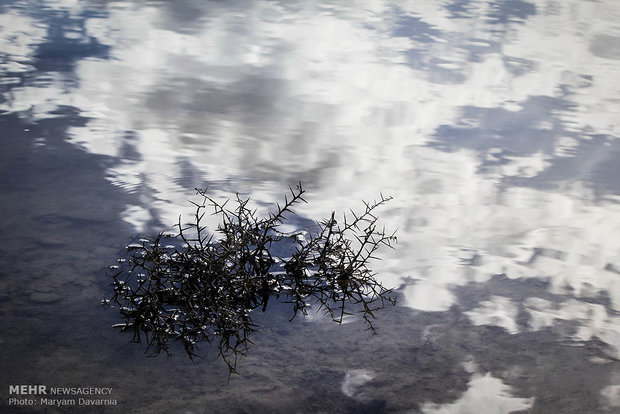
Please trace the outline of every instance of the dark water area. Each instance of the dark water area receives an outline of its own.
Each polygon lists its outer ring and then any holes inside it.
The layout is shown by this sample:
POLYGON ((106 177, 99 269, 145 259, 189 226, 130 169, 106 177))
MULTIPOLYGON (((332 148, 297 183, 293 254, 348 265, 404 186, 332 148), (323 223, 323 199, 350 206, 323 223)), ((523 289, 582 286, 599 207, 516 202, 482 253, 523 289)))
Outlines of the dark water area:
POLYGON ((1 1, 0 7, 0 412, 362 413, 612 413, 620 411, 620 109, 620 5, 613 1, 480 1, 468 0, 415 2, 141 1, 1 1), (146 358, 143 349, 111 327, 121 319, 99 302, 112 291, 106 270, 136 236, 168 229, 182 215, 190 218, 196 186, 222 200, 238 192, 249 197, 262 213, 301 179, 309 200, 286 225, 290 231, 308 228, 316 220, 386 194, 394 198, 378 213, 388 229, 399 229, 397 250, 381 252, 383 260, 372 264, 382 282, 397 292, 398 304, 378 312, 374 337, 356 316, 339 325, 315 314, 289 322, 291 306, 277 302, 256 319, 261 328, 232 380, 214 348, 200 347, 205 357, 192 364, 180 351, 170 357, 146 358), (34 407, 12 402, 11 385, 110 388, 115 405, 64 407, 43 404, 36 394, 34 407))

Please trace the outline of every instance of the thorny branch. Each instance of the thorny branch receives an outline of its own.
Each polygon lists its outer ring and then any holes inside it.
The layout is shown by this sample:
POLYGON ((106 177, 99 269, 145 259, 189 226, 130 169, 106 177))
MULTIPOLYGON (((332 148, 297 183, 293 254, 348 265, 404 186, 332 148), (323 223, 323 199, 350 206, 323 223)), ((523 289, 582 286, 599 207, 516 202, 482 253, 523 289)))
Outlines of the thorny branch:
POLYGON ((260 307, 264 312, 271 297, 284 297, 285 301, 293 304, 292 320, 298 313, 307 314, 307 308, 313 304, 336 322, 342 323, 344 316, 350 314, 351 306, 359 311, 368 327, 374 334, 374 312, 384 307, 385 303, 395 304, 395 299, 375 278, 368 264, 381 246, 392 247, 397 238, 378 226, 375 210, 392 199, 382 195, 379 201, 365 203, 362 213, 343 214, 341 224, 334 215, 317 223, 319 229, 314 233, 285 233, 279 229, 294 205, 304 201, 304 191, 300 182, 276 209, 261 219, 248 205, 249 200, 236 196, 236 208, 227 208, 229 201, 221 203, 207 196, 206 191, 196 190, 201 202, 191 202, 195 206, 194 223, 185 227, 179 218, 176 234, 161 233, 128 245, 126 254, 113 269, 113 296, 103 303, 114 302, 126 322, 114 326, 133 333, 133 341, 140 343, 144 341, 150 356, 156 356, 162 351, 170 355, 169 339, 180 341, 191 360, 197 356, 197 342, 218 343, 219 355, 226 364, 230 374, 237 373, 236 366, 239 356, 243 356, 252 343, 248 336, 257 330, 250 313, 260 307), (272 247, 288 236, 296 240, 290 257, 272 256, 272 247), (209 208, 220 219, 214 235, 208 232, 203 222, 209 208))

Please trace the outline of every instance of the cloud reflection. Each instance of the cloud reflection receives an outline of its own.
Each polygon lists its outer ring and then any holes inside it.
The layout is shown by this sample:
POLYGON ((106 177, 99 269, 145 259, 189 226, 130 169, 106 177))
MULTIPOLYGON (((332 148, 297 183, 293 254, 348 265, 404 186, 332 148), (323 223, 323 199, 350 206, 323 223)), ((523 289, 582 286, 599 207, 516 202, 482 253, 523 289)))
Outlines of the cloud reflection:
POLYGON ((364 369, 354 369, 352 370, 347 370, 345 377, 341 385, 341 389, 342 393, 351 398, 354 397, 360 387, 374 378, 373 374, 369 371, 364 369))
POLYGON ((0 37, 0 75, 4 78, 13 74, 30 70, 33 57, 36 51, 36 47, 44 40, 46 32, 45 28, 39 26, 34 18, 10 10, 0 14, 0 29, 2 33, 0 37))
MULTIPOLYGON (((351 199, 372 198, 381 190, 396 197, 385 213, 388 226, 399 228, 400 249, 381 265, 381 272, 395 287, 408 276, 419 281, 406 289, 407 305, 424 310, 445 310, 455 302, 450 287, 487 279, 502 272, 510 278, 535 277, 549 280, 555 293, 570 291, 579 298, 607 291, 615 310, 620 308, 620 293, 608 268, 617 263, 620 246, 610 238, 610 229, 620 227, 615 200, 595 202, 586 180, 556 181, 555 191, 511 185, 511 179, 531 180, 548 172, 558 159, 580 157, 583 145, 593 134, 616 134, 618 76, 608 53, 598 52, 599 32, 616 24, 600 16, 600 11, 578 1, 551 10, 521 1, 467 8, 467 13, 456 15, 440 3, 404 3, 398 10, 379 2, 364 3, 364 7, 302 8, 293 13, 283 4, 254 2, 241 13, 233 6, 221 6, 203 13, 191 30, 179 31, 169 9, 156 5, 110 9, 106 17, 87 18, 84 24, 88 35, 111 47, 109 59, 83 59, 77 65, 78 84, 65 98, 92 119, 87 126, 72 129, 71 140, 92 152, 120 157, 123 161, 108 170, 110 180, 128 191, 142 193, 144 205, 128 206, 125 218, 142 231, 149 222, 174 223, 188 196, 188 188, 206 183, 231 183, 217 188, 249 192, 257 202, 273 200, 283 184, 300 178, 309 183, 312 201, 302 212, 310 216, 325 216, 331 209, 349 206, 351 199), (434 74, 437 67, 460 74, 448 82, 434 74), (476 266, 466 265, 460 256, 466 250, 478 256, 476 266), (134 157, 123 156, 129 131, 134 157), (437 147, 448 140, 452 148, 437 147), (560 252, 549 258, 547 251, 560 252)), ((488 305, 471 314, 481 323, 491 323, 496 307, 488 305)), ((502 326, 515 330, 507 313, 502 326)), ((615 6, 608 2, 602 6, 615 13, 615 6)))
POLYGON ((533 399, 515 397, 511 395, 509 386, 503 384, 501 380, 493 377, 489 374, 482 376, 478 376, 470 381, 469 388, 459 400, 453 403, 440 405, 439 404, 427 403, 423 405, 422 412, 426 414, 475 414, 484 412, 490 414, 503 414, 519 410, 526 410, 531 408, 533 404, 533 399))
MULTIPOLYGON (((620 328, 613 312, 620 311, 620 240, 620 188, 616 182, 620 103, 618 2, 561 2, 404 1, 396 5, 381 1, 296 6, 275 2, 222 3, 141 3, 113 2, 101 13, 87 14, 88 3, 73 1, 50 3, 80 22, 64 29, 65 38, 102 46, 77 55, 70 76, 54 66, 15 87, 19 74, 31 70, 40 46, 48 40, 48 28, 37 18, 11 11, 0 14, 2 59, 1 72, 8 85, 0 109, 37 120, 53 116, 62 105, 77 108, 89 123, 71 128, 69 140, 87 151, 114 157, 119 161, 107 169, 107 180, 139 197, 139 204, 126 206, 123 218, 140 232, 176 222, 193 187, 209 184, 215 197, 238 191, 250 194, 259 205, 276 200, 284 186, 303 179, 309 190, 309 204, 300 209, 301 216, 324 217, 333 209, 347 209, 357 198, 372 199, 381 191, 395 197, 382 214, 389 228, 399 228, 399 248, 378 265, 379 273, 393 288, 413 280, 404 290, 406 306, 423 311, 444 311, 457 304, 454 287, 484 282, 501 273, 508 279, 538 278, 547 282, 549 292, 570 297, 558 306, 539 297, 524 300, 533 332, 567 319, 579 324, 574 340, 598 338, 620 349, 620 328), (609 304, 589 303, 606 296, 609 304)), ((504 296, 494 296, 466 314, 475 325, 497 325, 516 334, 517 306, 504 296)), ((506 393, 500 381, 488 376, 475 379, 461 404, 480 404, 479 392, 506 393)), ((527 399, 500 400, 499 407, 528 407, 527 399)), ((452 412, 453 408, 426 407, 432 412, 452 412)))

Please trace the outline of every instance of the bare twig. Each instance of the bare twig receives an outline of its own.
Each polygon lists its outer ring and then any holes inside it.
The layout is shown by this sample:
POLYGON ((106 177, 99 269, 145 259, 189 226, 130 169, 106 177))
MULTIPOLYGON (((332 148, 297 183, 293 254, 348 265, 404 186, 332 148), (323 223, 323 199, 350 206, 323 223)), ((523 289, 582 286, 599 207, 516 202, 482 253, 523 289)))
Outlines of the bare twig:
POLYGON ((374 334, 374 312, 384 307, 386 303, 395 304, 395 299, 376 279, 368 264, 380 246, 393 247, 397 237, 378 229, 375 210, 392 199, 382 195, 379 201, 364 204, 364 211, 343 216, 342 224, 337 223, 334 212, 329 219, 318 222, 318 231, 302 241, 297 238, 294 250, 289 257, 273 257, 271 248, 289 235, 278 229, 296 204, 305 202, 300 182, 266 218, 259 218, 254 210, 248 209, 248 200, 236 195, 236 208, 227 208, 228 200, 222 203, 212 199, 202 190, 197 190, 200 201, 191 203, 196 207, 193 225, 183 226, 179 217, 176 236, 163 233, 128 245, 126 257, 119 259, 122 266, 114 266, 112 302, 118 306, 125 323, 119 325, 122 329, 133 333, 133 341, 146 344, 146 353, 153 357, 163 352, 170 354, 170 338, 180 342, 190 359, 198 356, 197 350, 199 342, 218 343, 219 355, 228 367, 229 375, 236 372, 238 358, 244 355, 252 343, 249 337, 257 328, 250 313, 258 307, 265 311, 270 298, 284 296, 293 306, 292 320, 300 312, 305 315, 307 306, 314 303, 335 321, 341 323, 349 308, 357 308, 368 327, 374 334), (209 234, 202 222, 209 206, 220 222, 214 234, 209 234))

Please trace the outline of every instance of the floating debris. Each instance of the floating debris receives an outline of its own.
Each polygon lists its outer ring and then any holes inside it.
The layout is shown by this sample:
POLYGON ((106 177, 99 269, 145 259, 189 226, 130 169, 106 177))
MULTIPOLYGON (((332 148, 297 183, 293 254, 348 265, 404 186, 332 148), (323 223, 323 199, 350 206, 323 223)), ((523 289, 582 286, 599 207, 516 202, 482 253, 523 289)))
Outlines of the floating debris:
POLYGON ((236 208, 231 208, 208 197, 205 191, 197 190, 203 200, 195 205, 195 223, 188 226, 177 223, 178 234, 161 233, 151 238, 139 238, 140 243, 127 244, 127 257, 122 266, 111 266, 114 290, 111 300, 117 305, 126 323, 114 325, 131 331, 135 342, 147 342, 147 352, 154 356, 163 351, 170 355, 169 339, 179 340, 190 359, 197 356, 197 342, 218 343, 219 355, 229 368, 229 374, 236 373, 237 358, 244 355, 251 343, 249 336, 258 329, 251 317, 251 312, 258 308, 265 312, 270 299, 284 296, 286 302, 292 304, 292 321, 299 313, 306 315, 312 303, 338 324, 345 322, 352 306, 357 308, 368 327, 374 334, 373 320, 375 311, 384 307, 385 303, 395 304, 395 300, 375 278, 367 264, 380 246, 392 247, 397 239, 378 227, 375 209, 391 200, 382 196, 378 202, 364 203, 365 209, 359 213, 351 212, 352 218, 344 214, 339 224, 333 212, 329 219, 320 221, 316 232, 280 232, 280 227, 296 203, 304 202, 301 182, 281 204, 276 204, 276 211, 261 219, 248 205, 249 200, 236 196, 236 208), (209 233, 201 222, 209 207, 221 219, 214 235, 209 233), (272 253, 282 240, 288 247, 292 238, 294 243, 288 256, 280 257, 272 253))

